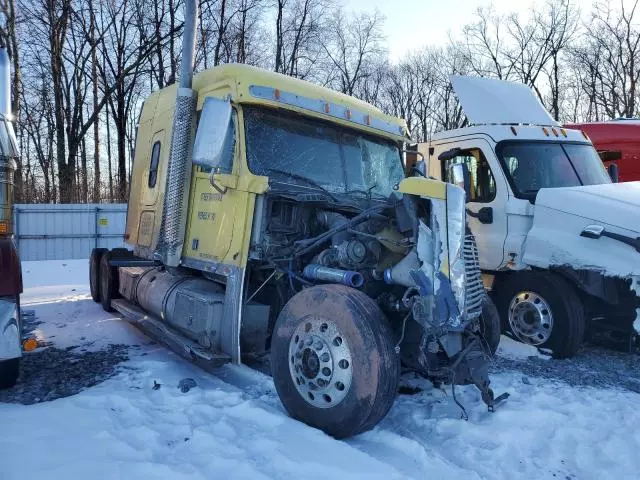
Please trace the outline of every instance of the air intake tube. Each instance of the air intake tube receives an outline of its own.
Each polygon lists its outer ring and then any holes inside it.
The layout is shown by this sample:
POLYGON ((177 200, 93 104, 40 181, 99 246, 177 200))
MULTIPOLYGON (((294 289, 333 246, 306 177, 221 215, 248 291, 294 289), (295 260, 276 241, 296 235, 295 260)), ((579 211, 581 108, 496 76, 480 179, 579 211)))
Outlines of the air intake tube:
POLYGON ((331 268, 316 264, 308 264, 303 271, 303 276, 310 280, 317 280, 335 283, 340 283, 355 288, 363 287, 364 281, 363 275, 358 272, 331 268))
POLYGON ((197 93, 192 90, 193 69, 195 56, 196 26, 198 14, 198 0, 185 0, 184 30, 180 74, 176 102, 169 159, 168 163, 160 239, 156 253, 166 266, 179 266, 184 242, 189 193, 190 177, 192 168, 191 159, 197 93))

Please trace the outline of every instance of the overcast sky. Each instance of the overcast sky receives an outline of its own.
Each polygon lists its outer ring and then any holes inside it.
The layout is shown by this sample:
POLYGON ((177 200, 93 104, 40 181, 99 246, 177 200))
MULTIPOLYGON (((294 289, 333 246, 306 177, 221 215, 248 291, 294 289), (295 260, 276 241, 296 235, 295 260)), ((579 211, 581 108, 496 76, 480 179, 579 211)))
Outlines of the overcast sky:
MULTIPOLYGON (((408 51, 427 45, 442 45, 447 43, 449 31, 455 36, 456 32, 464 25, 473 21, 474 13, 478 6, 486 6, 493 4, 496 12, 503 13, 517 12, 526 15, 536 0, 380 0, 344 0, 347 8, 357 11, 378 9, 386 18, 384 31, 387 36, 391 59, 395 62, 408 51)), ((587 9, 591 6, 592 0, 577 0, 583 10, 587 9)))

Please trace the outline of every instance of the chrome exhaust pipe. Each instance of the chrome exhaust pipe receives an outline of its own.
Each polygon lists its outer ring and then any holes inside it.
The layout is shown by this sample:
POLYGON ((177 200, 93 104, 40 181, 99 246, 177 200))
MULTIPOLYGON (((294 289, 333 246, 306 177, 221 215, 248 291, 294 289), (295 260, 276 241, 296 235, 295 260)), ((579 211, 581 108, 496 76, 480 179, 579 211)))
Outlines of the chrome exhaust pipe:
POLYGON ((184 27, 183 41, 180 72, 174 116, 171 145, 167 171, 160 239, 155 255, 160 258, 165 265, 176 266, 180 264, 184 241, 192 165, 191 160, 197 93, 192 90, 192 84, 195 55, 196 31, 198 12, 198 0, 185 0, 184 27))
POLYGON ((11 90, 10 61, 6 48, 0 47, 0 122, 5 124, 4 128, 0 128, 0 238, 12 236, 13 232, 12 217, 14 176, 17 167, 16 160, 19 154, 12 122, 11 105, 11 90))

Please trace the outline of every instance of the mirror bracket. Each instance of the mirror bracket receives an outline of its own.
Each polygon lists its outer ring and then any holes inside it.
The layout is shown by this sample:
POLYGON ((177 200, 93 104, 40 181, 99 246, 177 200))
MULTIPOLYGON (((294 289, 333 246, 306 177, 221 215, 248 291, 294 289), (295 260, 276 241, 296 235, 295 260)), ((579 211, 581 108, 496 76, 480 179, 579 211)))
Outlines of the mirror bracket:
POLYGON ((233 189, 237 188, 238 180, 238 175, 222 173, 217 169, 210 174, 209 179, 211 185, 216 191, 222 195, 226 193, 229 188, 233 189))

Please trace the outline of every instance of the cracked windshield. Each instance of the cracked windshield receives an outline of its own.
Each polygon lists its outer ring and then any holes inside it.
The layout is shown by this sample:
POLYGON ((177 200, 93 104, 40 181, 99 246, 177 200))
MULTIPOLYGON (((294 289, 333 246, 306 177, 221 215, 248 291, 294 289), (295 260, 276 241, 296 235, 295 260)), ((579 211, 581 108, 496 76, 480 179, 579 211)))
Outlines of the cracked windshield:
POLYGON ((333 193, 363 193, 387 197, 394 192, 393 188, 404 176, 398 146, 393 142, 369 137, 347 129, 339 129, 319 121, 259 108, 245 108, 244 113, 247 144, 247 156, 249 167, 254 174, 265 175, 333 193))

